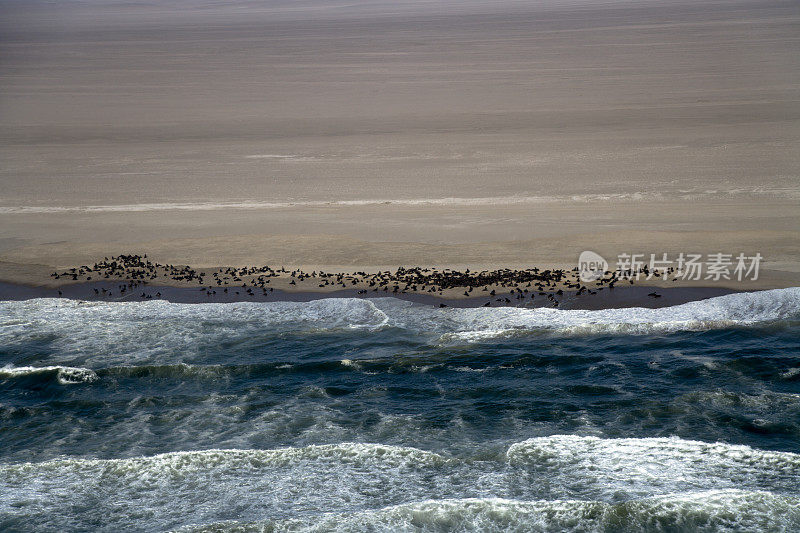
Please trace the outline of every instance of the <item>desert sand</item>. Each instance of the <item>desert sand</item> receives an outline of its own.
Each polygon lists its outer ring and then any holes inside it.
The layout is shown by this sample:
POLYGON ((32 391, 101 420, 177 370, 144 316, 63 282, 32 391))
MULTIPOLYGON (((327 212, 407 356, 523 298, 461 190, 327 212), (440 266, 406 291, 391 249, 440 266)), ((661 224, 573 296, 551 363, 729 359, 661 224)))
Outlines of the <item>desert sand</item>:
POLYGON ((760 253, 764 258, 760 279, 741 289, 800 285, 800 6, 795 2, 675 2, 671 1, 455 2, 191 2, 174 6, 123 1, 1 2, 0 9, 0 280, 44 285, 50 271, 121 253, 146 253, 162 262, 209 266, 260 264, 347 271, 422 265, 461 268, 573 267, 582 250, 595 250, 611 261, 620 253, 760 253))

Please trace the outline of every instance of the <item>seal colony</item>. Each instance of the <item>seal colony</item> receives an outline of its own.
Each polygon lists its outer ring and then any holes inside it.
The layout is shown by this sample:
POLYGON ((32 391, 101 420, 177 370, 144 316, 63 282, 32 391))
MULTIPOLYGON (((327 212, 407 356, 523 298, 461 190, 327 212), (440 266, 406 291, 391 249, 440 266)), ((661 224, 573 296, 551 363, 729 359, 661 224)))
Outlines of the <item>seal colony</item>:
MULTIPOLYGON (((61 282, 114 282, 113 286, 93 288, 95 295, 102 298, 135 297, 142 299, 160 298, 162 293, 142 290, 146 286, 198 287, 212 300, 218 292, 246 297, 267 296, 277 288, 288 291, 326 292, 351 289, 361 296, 393 296, 416 294, 453 298, 486 298, 484 306, 525 306, 538 299, 537 306, 541 306, 541 299, 546 299, 549 306, 558 307, 566 290, 578 296, 591 295, 620 283, 633 284, 636 279, 667 281, 674 270, 652 271, 645 265, 636 270, 606 272, 594 282, 581 282, 577 267, 571 270, 530 268, 526 269, 470 270, 461 271, 447 268, 399 267, 395 271, 385 270, 370 273, 362 271, 348 272, 305 271, 301 269, 274 268, 269 266, 220 267, 212 269, 195 268, 187 265, 164 264, 150 260, 146 254, 124 254, 118 256, 106 257, 90 266, 84 265, 53 272, 50 277, 61 282)), ((647 296, 659 298, 657 291, 647 296)))

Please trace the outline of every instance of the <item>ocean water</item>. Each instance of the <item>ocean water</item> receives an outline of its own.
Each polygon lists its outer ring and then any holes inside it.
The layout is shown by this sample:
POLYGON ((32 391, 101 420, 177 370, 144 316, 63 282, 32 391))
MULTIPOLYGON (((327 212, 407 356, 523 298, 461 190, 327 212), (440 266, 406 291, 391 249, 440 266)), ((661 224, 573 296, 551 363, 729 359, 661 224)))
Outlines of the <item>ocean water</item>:
POLYGON ((725 296, 663 309, 572 310, 496 308, 442 309, 391 299, 330 299, 300 303, 173 304, 161 301, 114 303, 45 299, 0 303, 0 531, 800 531, 800 288, 725 296))

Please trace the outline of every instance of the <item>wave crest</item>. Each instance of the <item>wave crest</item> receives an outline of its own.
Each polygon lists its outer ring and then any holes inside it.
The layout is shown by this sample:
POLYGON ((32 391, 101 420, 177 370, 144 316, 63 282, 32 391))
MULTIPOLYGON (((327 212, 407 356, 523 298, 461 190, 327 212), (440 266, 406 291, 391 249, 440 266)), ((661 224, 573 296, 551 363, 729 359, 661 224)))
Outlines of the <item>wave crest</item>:
POLYGON ((91 383, 99 379, 96 373, 90 369, 78 367, 57 366, 37 367, 19 367, 8 366, 0 368, 0 379, 9 379, 32 376, 40 376, 46 378, 55 378, 60 385, 68 385, 82 383, 91 383))
POLYGON ((64 471, 79 472, 84 475, 93 472, 101 476, 116 475, 121 477, 130 476, 153 476, 164 477, 192 471, 225 468, 237 469, 293 466, 309 462, 318 464, 325 462, 365 466, 379 464, 383 466, 431 466, 445 463, 447 459, 435 453, 407 447, 362 443, 341 443, 326 445, 311 445, 304 447, 291 447, 266 450, 213 449, 207 450, 172 452, 150 456, 121 459, 58 459, 37 463, 25 463, 0 465, 0 470, 6 474, 37 474, 45 472, 60 472, 64 471))
POLYGON ((800 526, 800 499, 780 496, 767 492, 750 492, 734 490, 700 492, 682 495, 668 495, 616 504, 594 501, 563 500, 547 501, 522 501, 497 498, 475 498, 451 500, 432 500, 399 505, 381 509, 350 514, 330 514, 310 520, 297 519, 256 523, 227 522, 181 528, 181 532, 222 532, 339 531, 344 532, 369 530, 430 532, 451 531, 518 531, 535 532, 570 531, 717 531, 786 531, 800 526))
POLYGON ((747 446, 686 440, 675 437, 663 438, 635 438, 605 439, 591 436, 560 435, 530 439, 510 446, 505 456, 510 465, 547 473, 546 483, 559 490, 570 491, 575 484, 583 482, 589 484, 601 480, 605 491, 612 493, 616 490, 637 493, 661 489, 669 492, 707 487, 709 480, 717 480, 718 486, 741 487, 759 487, 765 479, 771 479, 772 486, 785 487, 787 491, 794 491, 800 480, 800 455, 788 452, 764 451, 747 446))
POLYGON ((46 344, 56 346, 64 364, 85 365, 96 358, 101 365, 149 362, 165 363, 164 355, 180 355, 180 361, 213 345, 231 345, 256 342, 267 337, 286 333, 311 334, 335 330, 396 328, 427 337, 424 341, 436 344, 485 342, 502 337, 524 335, 659 334, 677 331, 752 326, 797 321, 800 316, 800 287, 753 293, 739 293, 657 309, 631 308, 595 310, 574 310, 506 308, 435 308, 392 298, 365 299, 333 298, 304 302, 243 302, 228 304, 179 304, 162 301, 134 302, 96 302, 91 304, 59 299, 39 299, 20 302, 0 302, 0 343, 8 347, 46 344))
POLYGON ((494 338, 529 334, 533 332, 553 333, 570 335, 583 334, 650 334, 758 325, 784 320, 797 320, 800 316, 800 287, 747 293, 738 293, 657 309, 633 308, 590 310, 564 310, 545 308, 529 309, 509 308, 487 309, 450 309, 447 317, 451 324, 450 331, 444 333, 439 340, 443 343, 462 342, 475 342, 494 338))

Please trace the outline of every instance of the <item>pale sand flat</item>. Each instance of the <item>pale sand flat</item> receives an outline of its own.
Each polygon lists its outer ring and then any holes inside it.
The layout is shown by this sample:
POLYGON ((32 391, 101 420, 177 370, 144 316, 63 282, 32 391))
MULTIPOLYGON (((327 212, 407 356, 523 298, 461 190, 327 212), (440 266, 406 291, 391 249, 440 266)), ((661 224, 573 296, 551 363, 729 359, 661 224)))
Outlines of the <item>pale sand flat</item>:
POLYGON ((0 279, 44 283, 41 273, 119 253, 150 253, 161 261, 199 265, 268 264, 346 270, 370 270, 415 265, 485 268, 539 265, 572 268, 581 250, 595 250, 610 259, 621 253, 762 253, 764 271, 757 287, 800 285, 800 47, 798 6, 785 2, 583 2, 354 3, 334 9, 324 1, 241 10, 238 2, 151 12, 144 3, 110 2, 3 4, 0 19, 0 112, 0 279))

